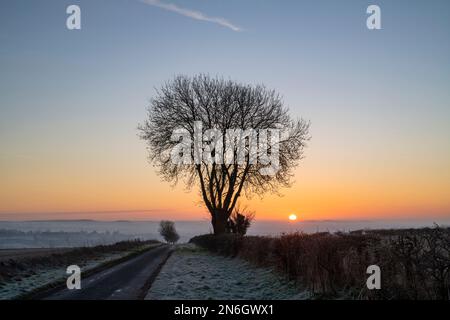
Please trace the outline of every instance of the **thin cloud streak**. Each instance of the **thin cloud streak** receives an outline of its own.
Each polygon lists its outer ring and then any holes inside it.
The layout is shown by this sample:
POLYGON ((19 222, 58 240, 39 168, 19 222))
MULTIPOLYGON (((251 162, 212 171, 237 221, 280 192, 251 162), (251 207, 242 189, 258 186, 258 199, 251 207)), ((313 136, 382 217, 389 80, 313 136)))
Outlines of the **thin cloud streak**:
POLYGON ((242 31, 242 28, 239 27, 230 22, 226 19, 221 17, 210 17, 202 13, 202 12, 180 7, 174 4, 161 2, 160 0, 140 0, 145 4, 161 8, 168 11, 174 12, 181 15, 197 20, 209 22, 217 24, 230 29, 236 32, 242 31))

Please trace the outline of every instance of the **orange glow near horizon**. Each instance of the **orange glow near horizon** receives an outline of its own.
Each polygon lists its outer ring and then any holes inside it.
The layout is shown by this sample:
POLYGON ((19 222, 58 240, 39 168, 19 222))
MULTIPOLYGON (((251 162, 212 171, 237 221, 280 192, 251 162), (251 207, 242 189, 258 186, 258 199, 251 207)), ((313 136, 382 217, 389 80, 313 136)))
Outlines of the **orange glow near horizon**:
MULTIPOLYGON (((168 182, 162 182, 153 169, 145 160, 145 152, 141 149, 135 149, 137 156, 128 159, 124 153, 111 158, 115 160, 105 163, 92 157, 92 162, 76 163, 77 159, 66 158, 56 154, 48 163, 26 159, 14 159, 10 162, 3 160, 2 165, 9 169, 4 171, 0 188, 0 220, 58 219, 133 220, 155 220, 164 218, 179 220, 196 220, 209 219, 209 215, 203 206, 197 190, 185 191, 182 184, 172 187, 168 182)), ((249 200, 242 199, 249 209, 256 212, 256 220, 282 220, 292 212, 302 212, 302 220, 341 219, 361 219, 450 218, 450 174, 444 161, 432 164, 411 162, 402 165, 393 161, 379 165, 374 162, 367 162, 363 165, 361 161, 349 158, 345 161, 323 161, 327 158, 310 147, 307 156, 296 171, 295 180, 291 188, 280 189, 282 196, 266 194, 261 198, 256 196, 249 200)))
MULTIPOLYGON (((27 155, 0 153, 1 178, 0 183, 0 220, 45 219, 60 219, 137 220, 168 219, 187 220, 210 219, 197 190, 186 191, 182 183, 172 187, 170 183, 162 181, 148 161, 144 143, 136 138, 134 129, 122 134, 113 139, 91 142, 91 135, 81 136, 75 146, 65 146, 64 137, 55 136, 54 132, 60 131, 64 128, 49 128, 49 136, 42 138, 42 145, 29 145, 27 155), (61 144, 62 148, 55 148, 54 144, 61 144)), ((305 150, 305 157, 296 170, 291 188, 280 188, 281 197, 275 194, 254 195, 251 199, 240 199, 248 209, 255 212, 257 220, 284 220, 293 212, 302 212, 302 220, 343 219, 420 219, 450 218, 450 151, 446 152, 444 141, 433 140, 418 153, 413 142, 399 141, 395 144, 367 144, 354 141, 336 148, 333 139, 328 138, 331 133, 319 135, 312 132, 313 139, 305 150)), ((14 142, 6 141, 5 150, 14 150, 18 148, 14 142)))

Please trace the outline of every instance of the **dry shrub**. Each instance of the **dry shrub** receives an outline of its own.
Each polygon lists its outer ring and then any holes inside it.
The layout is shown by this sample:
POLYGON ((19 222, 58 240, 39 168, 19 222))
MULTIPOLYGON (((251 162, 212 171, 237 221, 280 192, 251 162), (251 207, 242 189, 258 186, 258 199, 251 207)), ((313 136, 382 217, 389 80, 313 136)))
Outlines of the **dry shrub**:
POLYGON ((284 234, 275 240, 275 253, 277 263, 276 266, 279 270, 288 276, 290 280, 295 280, 304 287, 308 288, 313 293, 324 295, 335 295, 342 294, 342 291, 349 291, 349 288, 360 287, 364 277, 367 266, 367 259, 369 256, 367 249, 369 242, 375 240, 370 237, 365 237, 343 234, 318 233, 310 235, 302 233, 284 234))
POLYGON ((238 256, 250 262, 260 266, 272 266, 276 264, 277 258, 275 255, 276 251, 274 247, 276 241, 274 238, 268 237, 247 236, 242 239, 239 248, 238 256))
POLYGON ((230 256, 236 256, 239 251, 239 247, 241 243, 242 236, 236 234, 227 233, 218 235, 209 234, 192 237, 189 242, 193 243, 210 251, 216 253, 223 255, 230 256))
POLYGON ((433 228, 398 230, 379 230, 344 233, 320 233, 310 234, 298 233, 284 234, 278 237, 266 237, 252 236, 240 237, 232 235, 218 236, 211 235, 195 237, 195 243, 217 253, 239 257, 259 266, 272 266, 291 280, 295 280, 302 288, 306 288, 319 297, 326 298, 383 299, 449 299, 450 241, 450 228, 437 227, 433 228), (367 290, 366 281, 369 276, 366 272, 368 265, 378 265, 381 269, 381 290, 367 290))
POLYGON ((433 228, 400 230, 397 234, 389 235, 383 248, 383 257, 380 267, 384 270, 388 271, 389 276, 385 291, 388 296, 395 296, 402 299, 437 299, 446 300, 450 299, 450 280, 449 276, 450 268, 450 228, 441 228, 437 226, 433 228))

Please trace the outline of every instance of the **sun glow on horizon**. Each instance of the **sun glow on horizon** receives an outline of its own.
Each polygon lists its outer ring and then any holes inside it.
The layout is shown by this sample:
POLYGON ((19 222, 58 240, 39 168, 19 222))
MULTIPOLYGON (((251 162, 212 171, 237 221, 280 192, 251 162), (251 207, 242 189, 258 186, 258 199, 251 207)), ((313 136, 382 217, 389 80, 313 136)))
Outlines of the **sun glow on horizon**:
POLYGON ((297 215, 295 214, 290 214, 288 218, 289 218, 290 221, 296 221, 297 219, 297 215))

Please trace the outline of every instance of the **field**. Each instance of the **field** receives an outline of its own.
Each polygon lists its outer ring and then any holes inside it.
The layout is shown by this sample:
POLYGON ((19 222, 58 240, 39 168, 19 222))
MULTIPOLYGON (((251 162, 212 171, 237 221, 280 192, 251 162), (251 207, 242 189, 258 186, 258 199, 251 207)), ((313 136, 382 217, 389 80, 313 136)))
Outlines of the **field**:
POLYGON ((18 261, 33 258, 43 257, 48 256, 54 254, 59 254, 64 253, 72 249, 66 248, 31 248, 29 249, 0 249, 0 262, 11 260, 18 261))
POLYGON ((84 275, 90 271, 97 270, 102 266, 107 266, 112 263, 151 246, 160 244, 155 241, 126 241, 111 245, 90 247, 57 249, 34 249, 0 250, 0 299, 11 299, 25 297, 39 289, 47 289, 59 285, 64 282, 67 277, 66 270, 67 266, 72 265, 77 265, 82 268, 84 275))

